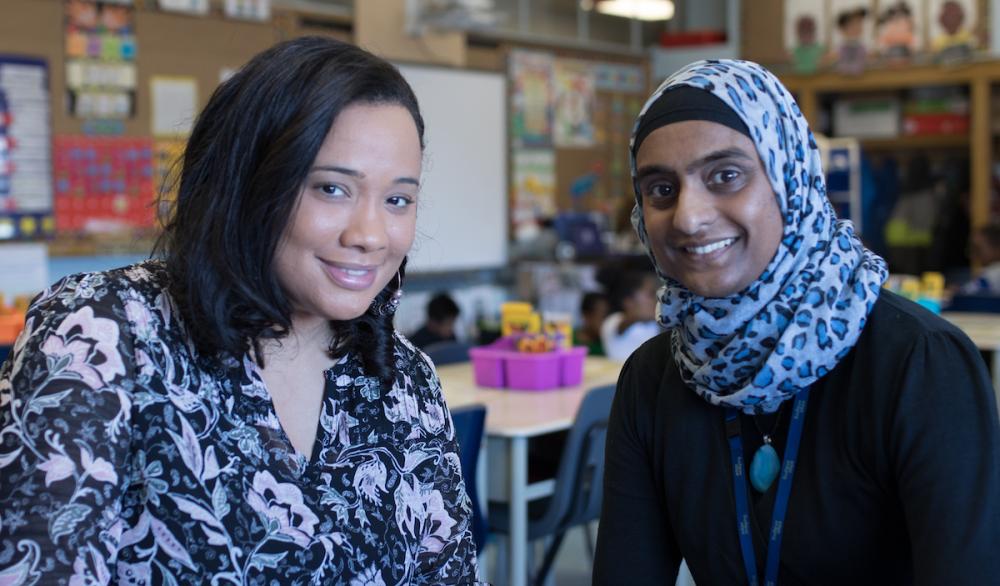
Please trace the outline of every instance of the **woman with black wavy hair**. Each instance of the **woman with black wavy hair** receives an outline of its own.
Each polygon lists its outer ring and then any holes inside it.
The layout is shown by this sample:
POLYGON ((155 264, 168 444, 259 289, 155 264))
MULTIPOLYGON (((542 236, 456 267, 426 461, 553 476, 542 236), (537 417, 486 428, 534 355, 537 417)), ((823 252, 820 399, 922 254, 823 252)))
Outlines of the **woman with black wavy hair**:
POLYGON ((423 149, 423 124, 413 91, 392 65, 354 46, 327 39, 303 38, 279 44, 257 56, 217 89, 196 122, 182 162, 178 196, 159 246, 161 257, 114 271, 68 276, 33 301, 24 330, 0 374, 0 577, 12 576, 15 583, 191 583, 456 584, 476 581, 475 550, 453 428, 431 363, 393 330, 392 317, 402 289, 406 256, 413 242, 423 149))

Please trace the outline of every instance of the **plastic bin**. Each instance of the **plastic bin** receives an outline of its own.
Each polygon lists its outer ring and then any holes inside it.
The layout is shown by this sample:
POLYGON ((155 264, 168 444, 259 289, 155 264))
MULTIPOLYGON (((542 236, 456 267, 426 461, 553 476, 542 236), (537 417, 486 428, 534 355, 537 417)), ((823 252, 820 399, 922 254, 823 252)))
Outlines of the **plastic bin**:
POLYGON ((476 384, 483 387, 523 390, 546 390, 555 388, 579 385, 582 381, 584 360, 588 349, 581 346, 544 353, 524 353, 514 350, 512 340, 504 338, 489 346, 470 349, 476 384))

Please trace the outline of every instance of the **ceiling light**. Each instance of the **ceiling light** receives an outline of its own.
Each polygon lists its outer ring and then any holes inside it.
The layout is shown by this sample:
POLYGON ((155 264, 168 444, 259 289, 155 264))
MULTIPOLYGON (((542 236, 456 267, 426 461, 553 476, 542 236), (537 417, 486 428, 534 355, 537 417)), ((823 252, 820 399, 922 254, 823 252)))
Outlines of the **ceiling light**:
POLYGON ((647 21, 668 20, 674 16, 675 7, 672 0, 597 0, 594 4, 595 11, 608 15, 647 21))

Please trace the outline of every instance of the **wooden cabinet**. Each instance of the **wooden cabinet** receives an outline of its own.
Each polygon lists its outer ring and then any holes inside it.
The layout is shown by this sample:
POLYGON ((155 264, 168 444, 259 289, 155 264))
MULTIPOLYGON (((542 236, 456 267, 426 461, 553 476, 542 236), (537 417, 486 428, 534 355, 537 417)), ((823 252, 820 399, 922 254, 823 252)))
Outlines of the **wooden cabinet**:
POLYGON ((995 146, 992 125, 991 99, 994 85, 1000 84, 1000 61, 976 61, 958 66, 916 65, 895 69, 872 69, 859 76, 844 76, 833 72, 807 76, 797 75, 782 75, 782 81, 795 94, 801 109, 814 129, 820 130, 824 102, 833 96, 847 96, 877 93, 898 93, 930 86, 953 86, 963 88, 969 99, 970 124, 968 134, 905 136, 862 140, 863 147, 868 150, 910 150, 914 149, 937 150, 944 148, 968 148, 970 164, 970 221, 973 229, 990 222, 992 170, 995 146))

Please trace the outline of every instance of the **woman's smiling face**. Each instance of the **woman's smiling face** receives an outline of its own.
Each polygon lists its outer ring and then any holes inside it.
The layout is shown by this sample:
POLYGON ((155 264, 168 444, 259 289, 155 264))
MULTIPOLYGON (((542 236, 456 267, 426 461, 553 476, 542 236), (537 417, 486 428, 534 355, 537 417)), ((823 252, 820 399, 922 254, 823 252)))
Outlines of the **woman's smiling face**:
POLYGON ((636 153, 637 177, 648 241, 661 271, 695 294, 705 297, 726 297, 742 291, 762 274, 775 254, 783 233, 782 217, 775 194, 752 141, 744 134, 718 123, 699 120, 689 120, 662 126, 647 136, 636 153))

